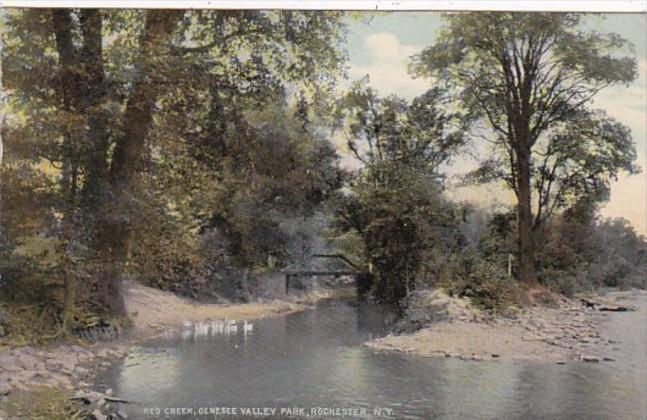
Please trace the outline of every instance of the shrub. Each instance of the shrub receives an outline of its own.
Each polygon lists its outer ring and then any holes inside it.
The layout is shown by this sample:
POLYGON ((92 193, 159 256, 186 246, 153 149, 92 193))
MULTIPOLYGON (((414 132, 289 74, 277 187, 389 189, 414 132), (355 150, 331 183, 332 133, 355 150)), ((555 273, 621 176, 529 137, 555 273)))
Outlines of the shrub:
POLYGON ((498 312, 517 303, 516 296, 517 285, 496 262, 481 257, 477 252, 466 249, 463 253, 450 256, 448 263, 445 267, 442 279, 439 284, 447 289, 448 293, 461 297, 469 297, 475 305, 492 312, 498 312))

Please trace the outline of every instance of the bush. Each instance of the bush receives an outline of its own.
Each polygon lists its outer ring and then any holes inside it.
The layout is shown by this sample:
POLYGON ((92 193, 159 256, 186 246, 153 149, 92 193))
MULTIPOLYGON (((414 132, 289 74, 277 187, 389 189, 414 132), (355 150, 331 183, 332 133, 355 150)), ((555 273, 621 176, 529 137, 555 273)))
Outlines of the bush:
POLYGON ((476 306, 492 312, 499 312, 517 303, 517 285, 497 263, 483 258, 477 252, 466 249, 463 253, 451 256, 445 267, 439 286, 445 287, 450 295, 455 295, 461 297, 469 297, 476 306))
POLYGON ((574 270, 570 270, 555 268, 545 268, 538 273, 538 278, 541 284, 556 292, 560 293, 571 298, 574 294, 585 290, 589 289, 593 286, 587 283, 585 273, 579 273, 574 270))
POLYGON ((622 219, 613 219, 597 222, 592 219, 580 220, 568 214, 556 217, 544 227, 541 239, 542 246, 537 251, 539 282, 554 290, 569 296, 577 292, 602 287, 612 287, 625 288, 634 287, 643 288, 647 287, 647 243, 644 237, 638 235, 630 224, 622 219))

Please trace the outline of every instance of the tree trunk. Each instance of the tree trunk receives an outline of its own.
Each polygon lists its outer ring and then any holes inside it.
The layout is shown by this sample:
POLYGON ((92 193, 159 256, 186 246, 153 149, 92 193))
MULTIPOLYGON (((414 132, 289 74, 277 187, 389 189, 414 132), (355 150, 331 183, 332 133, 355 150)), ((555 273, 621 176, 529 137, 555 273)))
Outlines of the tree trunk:
POLYGON ((100 219, 94 247, 100 270, 98 281, 99 296, 106 309, 113 314, 122 316, 126 315, 126 307, 122 290, 123 269, 127 259, 131 231, 132 215, 131 207, 139 182, 139 175, 145 150, 145 144, 152 121, 153 106, 160 91, 160 86, 154 81, 152 61, 160 52, 160 48, 170 35, 181 16, 181 12, 152 10, 147 12, 145 25, 140 44, 139 61, 137 68, 141 69, 126 106, 123 136, 117 139, 109 172, 108 193, 101 209, 102 215, 100 219))
POLYGON ((97 252, 99 263, 98 268, 99 272, 97 276, 99 298, 106 311, 118 316, 126 316, 127 312, 122 285, 123 265, 126 259, 126 250, 129 231, 125 227, 104 221, 97 236, 97 241, 99 244, 95 246, 95 252, 97 252))
POLYGON ((86 81, 84 88, 83 111, 87 113, 87 135, 88 151, 84 163, 86 179, 84 183, 82 202, 83 212, 83 221, 87 226, 91 226, 101 200, 101 195, 106 189, 108 170, 108 151, 110 146, 108 127, 109 122, 102 105, 107 100, 107 89, 105 83, 105 74, 103 62, 102 11, 94 9, 83 9, 80 13, 80 21, 83 44, 80 56, 84 66, 86 81))
MULTIPOLYGON (((79 113, 82 108, 82 77, 77 67, 77 52, 72 40, 72 19, 70 9, 57 9, 52 12, 52 21, 57 49, 60 72, 60 88, 58 93, 64 110, 69 113, 79 113)), ((63 137, 64 141, 63 145, 61 190, 69 192, 63 220, 66 241, 73 240, 69 234, 78 230, 72 225, 74 221, 76 185, 77 180, 75 173, 78 162, 74 161, 75 157, 74 148, 79 142, 80 133, 67 131, 63 137)), ((76 292, 77 283, 73 271, 65 269, 64 277, 63 327, 61 333, 67 334, 73 323, 75 310, 76 292)))
POLYGON ((534 243, 532 235, 532 225, 533 221, 531 203, 531 185, 530 162, 530 150, 525 146, 521 145, 517 150, 516 175, 518 205, 517 210, 518 222, 519 271, 518 276, 519 280, 525 283, 531 284, 536 282, 535 252, 534 243))
MULTIPOLYGON (((64 137, 64 166, 63 187, 71 183, 66 215, 64 219, 69 240, 81 240, 75 233, 81 230, 71 224, 80 222, 83 227, 91 229, 92 223, 97 211, 98 197, 105 188, 107 173, 107 153, 109 147, 107 125, 101 107, 106 98, 105 79, 102 50, 102 11, 94 9, 84 9, 79 12, 79 20, 82 38, 81 48, 76 47, 73 40, 74 27, 71 9, 57 9, 52 12, 52 21, 56 43, 61 74, 60 87, 60 95, 63 107, 67 112, 87 116, 87 130, 68 132, 64 137), (78 219, 72 217, 77 210, 75 200, 78 169, 81 165, 84 169, 85 180, 83 190, 82 217, 78 219), (75 150, 82 144, 88 149, 88 156, 81 158, 75 150)), ((78 282, 72 273, 65 275, 65 287, 63 317, 65 327, 69 329, 74 313, 78 282)))
POLYGON ((63 330, 67 331, 73 326, 74 320, 75 309, 76 293, 76 280, 73 274, 69 273, 66 273, 65 282, 64 298, 63 319, 63 330))

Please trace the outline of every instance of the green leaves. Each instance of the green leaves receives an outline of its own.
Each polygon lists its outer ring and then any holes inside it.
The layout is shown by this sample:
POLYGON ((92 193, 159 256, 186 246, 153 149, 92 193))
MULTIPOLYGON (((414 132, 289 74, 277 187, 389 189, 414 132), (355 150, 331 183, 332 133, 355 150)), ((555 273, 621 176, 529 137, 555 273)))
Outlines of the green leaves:
MULTIPOLYGON (((3 38, 3 85, 11 90, 10 107, 14 116, 5 135, 10 152, 6 162, 29 171, 24 194, 16 190, 2 197, 32 198, 35 209, 26 224, 12 218, 9 233, 27 237, 39 228, 54 236, 60 235, 56 223, 77 229, 102 263, 105 283, 119 280, 122 265, 132 271, 145 267, 156 274, 167 269, 174 279, 190 276, 200 247, 200 230, 216 217, 225 217, 230 226, 230 239, 240 245, 237 256, 253 265, 266 259, 267 247, 283 244, 277 214, 309 216, 340 184, 335 149, 316 133, 319 119, 311 117, 325 113, 338 78, 344 73, 345 53, 341 45, 345 35, 342 12, 101 10, 90 9, 24 10, 9 11, 3 38), (291 116, 298 92, 300 121, 291 116), (277 233, 278 241, 267 239, 277 233)), ((15 178, 12 188, 20 186, 19 170, 15 178)))
POLYGON ((414 75, 433 77, 461 91, 463 105, 485 118, 493 129, 503 133, 513 141, 520 134, 509 126, 518 113, 529 121, 532 144, 542 131, 559 122, 568 119, 570 113, 582 108, 599 89, 611 83, 629 83, 637 76, 635 59, 628 56, 618 56, 618 52, 629 47, 628 42, 615 34, 602 34, 580 30, 579 15, 530 13, 467 13, 447 16, 448 25, 436 44, 424 50, 412 59, 411 70, 414 75))
POLYGON ((609 190, 611 181, 622 171, 629 173, 636 173, 640 170, 635 166, 636 152, 629 129, 600 111, 596 112, 583 111, 573 116, 569 122, 556 127, 538 142, 533 163, 533 179, 539 202, 536 224, 540 223, 552 214, 554 210, 566 208, 586 196, 607 197, 599 193, 609 190))
POLYGON ((444 226, 452 224, 453 212, 441 195, 440 166, 454 156, 464 143, 463 127, 456 115, 446 109, 447 98, 445 91, 439 88, 431 89, 410 103, 396 96, 381 98, 361 80, 339 102, 337 114, 349 148, 364 165, 350 174, 348 181, 349 190, 338 198, 337 229, 342 233, 353 232, 361 238, 367 265, 375 267, 378 278, 375 294, 379 300, 397 303, 414 288, 422 273, 422 263, 434 247, 441 242, 444 226))
POLYGON ((359 81, 339 102, 337 112, 339 124, 346 138, 348 146, 356 158, 364 164, 367 173, 372 171, 377 177, 382 167, 393 165, 404 170, 417 169, 420 173, 438 175, 439 166, 448 161, 460 148, 465 143, 464 128, 457 114, 446 109, 448 99, 445 91, 439 88, 433 88, 409 103, 396 96, 381 98, 363 81, 359 81))

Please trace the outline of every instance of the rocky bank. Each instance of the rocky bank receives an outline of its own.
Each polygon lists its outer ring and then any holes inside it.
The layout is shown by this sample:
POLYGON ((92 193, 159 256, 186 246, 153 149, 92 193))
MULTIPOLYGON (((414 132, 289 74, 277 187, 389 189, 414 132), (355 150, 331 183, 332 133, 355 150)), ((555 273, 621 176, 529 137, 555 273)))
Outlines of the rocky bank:
POLYGON ((616 292, 603 297, 599 296, 573 299, 552 295, 549 303, 530 305, 521 309, 511 311, 505 316, 495 316, 476 309, 468 300, 450 297, 442 290, 419 291, 407 310, 407 321, 399 329, 405 333, 396 333, 365 343, 369 347, 381 351, 397 351, 430 357, 453 357, 471 360, 498 360, 553 361, 561 364, 569 360, 580 360, 589 362, 612 361, 620 343, 600 335, 599 322, 612 311, 634 310, 620 302, 626 294, 642 292, 616 292))

